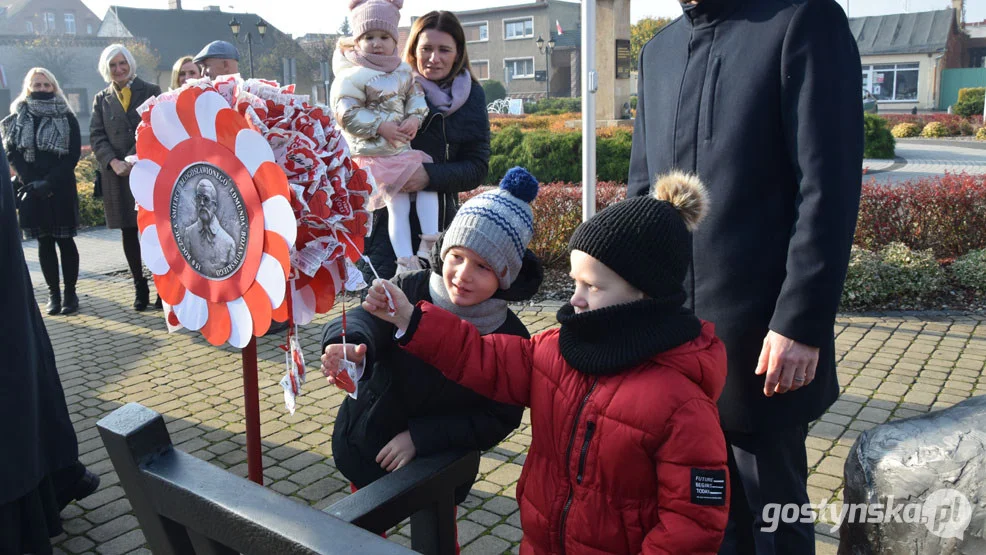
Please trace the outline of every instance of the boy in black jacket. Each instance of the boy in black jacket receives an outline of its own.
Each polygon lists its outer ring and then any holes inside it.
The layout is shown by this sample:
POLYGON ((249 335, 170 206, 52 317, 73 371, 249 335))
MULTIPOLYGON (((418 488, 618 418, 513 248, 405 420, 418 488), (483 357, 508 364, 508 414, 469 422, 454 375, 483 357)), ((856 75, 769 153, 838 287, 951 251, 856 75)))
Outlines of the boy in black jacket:
MULTIPOLYGON (((333 432, 333 454, 336 465, 352 483, 355 491, 411 461, 416 456, 424 456, 450 449, 488 450, 501 441, 520 424, 523 408, 495 402, 445 378, 438 370, 401 350, 396 344, 395 327, 356 308, 348 315, 346 359, 365 366, 356 399, 347 397, 340 408, 333 432)), ((508 172, 498 189, 478 195, 464 204, 432 252, 432 269, 397 275, 392 281, 414 302, 425 299, 475 324, 482 334, 501 333, 530 337, 524 325, 507 306, 508 301, 528 300, 538 291, 543 273, 538 259, 526 248, 533 234, 533 218, 529 204, 537 195, 537 180, 525 170, 516 167, 508 172)), ((334 384, 343 354, 341 318, 326 325, 323 334, 322 372, 334 384)), ((470 483, 456 492, 456 503, 462 503, 471 487, 470 483)))

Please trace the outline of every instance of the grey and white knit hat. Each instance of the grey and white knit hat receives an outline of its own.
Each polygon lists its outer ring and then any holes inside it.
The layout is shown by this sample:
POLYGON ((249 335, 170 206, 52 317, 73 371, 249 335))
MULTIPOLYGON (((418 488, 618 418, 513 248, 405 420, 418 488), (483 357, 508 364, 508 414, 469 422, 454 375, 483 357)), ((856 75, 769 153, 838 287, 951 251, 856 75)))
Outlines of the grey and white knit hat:
POLYGON ((443 236, 440 255, 443 259, 450 248, 458 246, 468 248, 483 258, 496 272, 502 289, 508 289, 519 274, 525 251, 533 236, 534 231, 532 210, 530 204, 538 194, 538 180, 524 168, 514 167, 506 173, 497 189, 479 194, 462 205, 443 236))

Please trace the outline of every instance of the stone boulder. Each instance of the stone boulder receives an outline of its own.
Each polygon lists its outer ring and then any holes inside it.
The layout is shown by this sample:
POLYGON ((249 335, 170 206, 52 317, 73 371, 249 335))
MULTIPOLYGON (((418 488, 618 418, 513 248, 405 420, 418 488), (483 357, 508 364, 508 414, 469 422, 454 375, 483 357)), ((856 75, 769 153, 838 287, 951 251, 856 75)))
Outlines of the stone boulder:
POLYGON ((861 434, 851 449, 844 466, 845 478, 844 503, 840 531, 839 555, 986 555, 984 532, 986 525, 986 395, 968 399, 950 408, 877 426, 861 434))

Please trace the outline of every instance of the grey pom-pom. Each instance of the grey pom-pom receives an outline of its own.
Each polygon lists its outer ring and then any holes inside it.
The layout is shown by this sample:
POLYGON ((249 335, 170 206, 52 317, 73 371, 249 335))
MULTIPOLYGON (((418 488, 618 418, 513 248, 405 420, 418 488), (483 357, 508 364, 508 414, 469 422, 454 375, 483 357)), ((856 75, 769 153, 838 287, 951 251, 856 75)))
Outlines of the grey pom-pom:
POLYGON ((672 171, 657 178, 652 193, 653 198, 668 202, 677 209, 689 231, 694 231, 707 213, 708 203, 708 195, 705 187, 697 176, 679 171, 672 171))

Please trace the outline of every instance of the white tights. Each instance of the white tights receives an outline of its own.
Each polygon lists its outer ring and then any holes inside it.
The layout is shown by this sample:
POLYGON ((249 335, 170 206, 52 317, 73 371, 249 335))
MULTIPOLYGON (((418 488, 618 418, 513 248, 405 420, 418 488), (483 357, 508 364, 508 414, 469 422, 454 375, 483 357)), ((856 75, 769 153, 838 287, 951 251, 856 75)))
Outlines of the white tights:
MULTIPOLYGON (((387 203, 388 217, 388 231, 392 246, 397 258, 408 258, 413 255, 410 219, 410 197, 408 193, 398 193, 387 203)), ((438 193, 431 191, 418 191, 416 195, 416 211, 423 235, 438 235, 438 193)))

